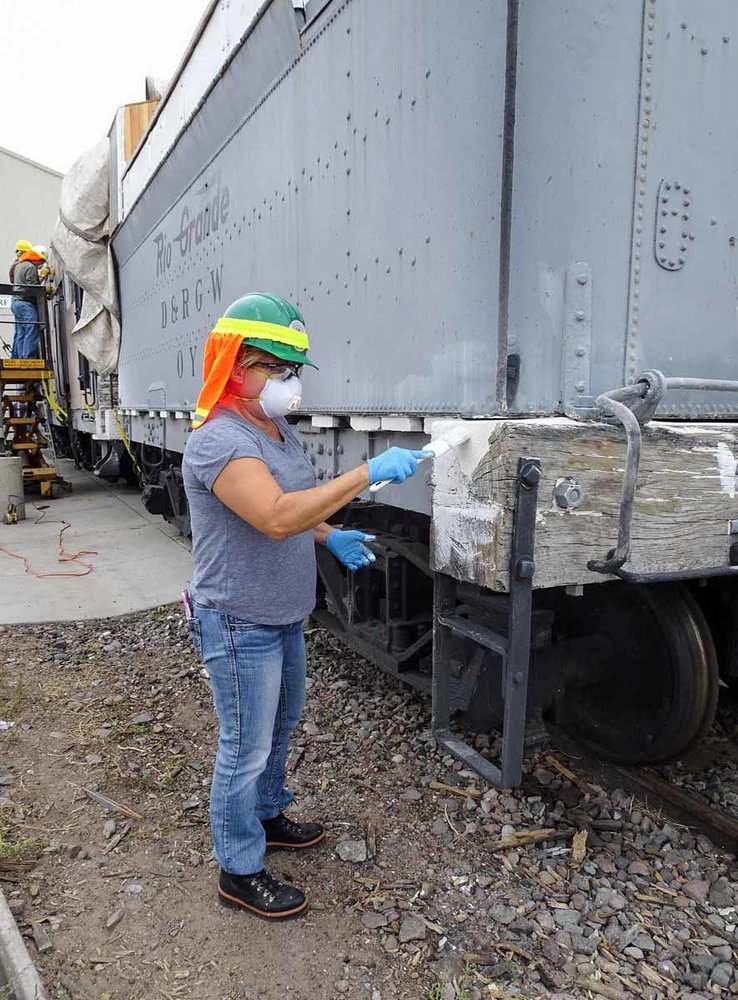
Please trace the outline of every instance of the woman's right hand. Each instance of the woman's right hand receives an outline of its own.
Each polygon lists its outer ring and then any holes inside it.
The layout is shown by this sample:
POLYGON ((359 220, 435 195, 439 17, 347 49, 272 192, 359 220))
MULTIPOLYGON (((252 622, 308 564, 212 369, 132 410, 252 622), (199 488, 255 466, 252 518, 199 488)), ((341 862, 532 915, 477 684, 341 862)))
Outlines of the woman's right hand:
POLYGON ((402 483, 408 478, 415 474, 419 460, 428 456, 428 452, 394 447, 368 460, 368 465, 371 484, 387 481, 402 483))

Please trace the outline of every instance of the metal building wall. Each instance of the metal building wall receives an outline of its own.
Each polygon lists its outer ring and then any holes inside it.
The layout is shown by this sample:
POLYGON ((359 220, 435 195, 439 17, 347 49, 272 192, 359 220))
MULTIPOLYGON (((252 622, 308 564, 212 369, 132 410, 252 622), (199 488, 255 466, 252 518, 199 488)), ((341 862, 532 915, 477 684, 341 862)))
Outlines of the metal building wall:
MULTIPOLYGON (((14 250, 17 239, 27 239, 35 244, 41 243, 48 245, 58 211, 62 174, 27 159, 9 150, 0 148, 0 196, 2 200, 2 210, 0 214, 0 282, 8 282, 8 269, 15 258, 14 250)), ((13 334, 12 315, 7 304, 0 303, 0 335, 6 343, 11 344, 13 334)))

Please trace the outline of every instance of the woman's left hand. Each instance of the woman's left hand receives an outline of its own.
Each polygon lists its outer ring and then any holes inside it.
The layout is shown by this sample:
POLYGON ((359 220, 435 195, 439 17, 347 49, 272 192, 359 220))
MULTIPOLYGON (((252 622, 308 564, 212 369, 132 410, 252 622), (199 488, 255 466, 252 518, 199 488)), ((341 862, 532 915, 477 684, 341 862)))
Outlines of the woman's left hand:
POLYGON ((371 564, 376 558, 368 547, 362 543, 372 538, 359 531, 334 529, 326 540, 326 546, 339 561, 351 571, 355 571, 371 564))

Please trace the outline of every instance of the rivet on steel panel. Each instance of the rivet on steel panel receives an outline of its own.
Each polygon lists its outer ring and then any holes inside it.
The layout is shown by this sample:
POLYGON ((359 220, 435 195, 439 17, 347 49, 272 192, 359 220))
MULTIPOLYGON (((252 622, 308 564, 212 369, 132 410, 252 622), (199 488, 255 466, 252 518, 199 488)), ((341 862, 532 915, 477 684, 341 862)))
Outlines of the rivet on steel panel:
POLYGON ((581 310, 577 310, 575 313, 575 317, 577 321, 581 322, 584 321, 585 317, 585 313, 581 310))
POLYGON ((576 356, 580 357, 584 357, 586 355, 586 351, 584 348, 580 347, 576 348, 575 352, 576 356))
POLYGON ((723 35, 723 37, 722 39, 724 43, 728 43, 730 39, 728 35, 723 35))
POLYGON ((707 51, 707 47, 703 46, 701 48, 701 53, 702 55, 706 55, 708 50, 707 51))
POLYGON ((581 285, 586 285, 588 280, 587 274, 583 273, 577 276, 577 282, 581 285))
POLYGON ((428 244, 430 243, 431 239, 430 235, 426 235, 425 239, 425 243, 428 244))
POLYGON ((584 382, 581 381, 576 383, 576 388, 578 392, 582 393, 585 391, 586 385, 584 382))

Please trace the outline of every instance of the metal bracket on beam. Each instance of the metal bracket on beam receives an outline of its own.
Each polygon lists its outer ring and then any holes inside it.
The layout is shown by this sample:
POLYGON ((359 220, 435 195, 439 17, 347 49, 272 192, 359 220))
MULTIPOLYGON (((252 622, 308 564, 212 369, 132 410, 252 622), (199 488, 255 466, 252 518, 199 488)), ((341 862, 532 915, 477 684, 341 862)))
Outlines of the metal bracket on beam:
POLYGON ((432 695, 432 730, 438 743, 494 787, 517 787, 522 779, 531 643, 532 601, 532 583, 535 570, 534 549, 538 486, 542 475, 540 459, 520 458, 518 468, 510 568, 510 591, 508 599, 507 635, 503 635, 456 615, 457 582, 442 574, 436 574, 434 604, 434 633, 432 695), (450 633, 459 634, 499 654, 502 658, 504 707, 501 757, 499 765, 489 761, 463 740, 451 733, 451 693, 452 683, 450 658, 446 654, 450 633))

